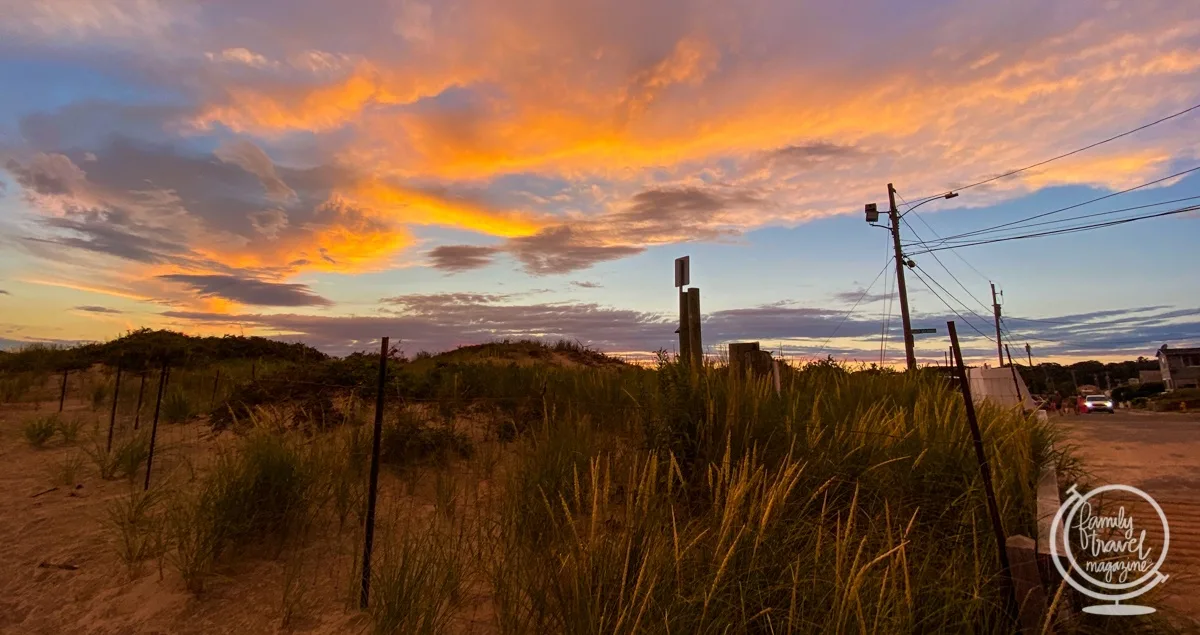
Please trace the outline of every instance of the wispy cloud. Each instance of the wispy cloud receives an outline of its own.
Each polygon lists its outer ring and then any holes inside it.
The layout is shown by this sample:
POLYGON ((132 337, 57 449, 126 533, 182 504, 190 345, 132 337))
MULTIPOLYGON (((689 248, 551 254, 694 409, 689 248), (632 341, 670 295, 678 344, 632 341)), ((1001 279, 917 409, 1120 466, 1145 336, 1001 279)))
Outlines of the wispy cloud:
POLYGON ((123 314, 123 311, 106 307, 93 305, 82 305, 74 307, 77 311, 99 314, 123 314))

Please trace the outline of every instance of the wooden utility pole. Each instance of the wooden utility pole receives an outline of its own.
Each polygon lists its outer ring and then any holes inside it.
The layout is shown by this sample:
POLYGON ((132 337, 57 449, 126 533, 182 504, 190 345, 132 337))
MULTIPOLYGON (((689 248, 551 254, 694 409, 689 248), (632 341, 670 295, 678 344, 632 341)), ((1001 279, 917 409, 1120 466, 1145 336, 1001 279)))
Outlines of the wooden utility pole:
POLYGON ((999 367, 1003 367, 1005 363, 1005 358, 1001 335, 1001 307, 997 300, 997 296, 994 283, 991 283, 991 290, 993 302, 995 328, 997 348, 999 363, 999 367))
POLYGON ((906 354, 907 370, 916 370, 916 360, 914 350, 914 340, 912 335, 909 308, 904 271, 905 267, 905 260, 902 253, 899 229, 900 217, 896 204, 895 195, 895 189, 892 183, 888 183, 890 229, 892 234, 896 265, 896 278, 900 302, 906 354))
POLYGON ((1030 345, 1026 342, 1025 346, 1030 368, 1032 369, 1034 365, 1033 364, 1031 354, 1031 349, 1030 345))

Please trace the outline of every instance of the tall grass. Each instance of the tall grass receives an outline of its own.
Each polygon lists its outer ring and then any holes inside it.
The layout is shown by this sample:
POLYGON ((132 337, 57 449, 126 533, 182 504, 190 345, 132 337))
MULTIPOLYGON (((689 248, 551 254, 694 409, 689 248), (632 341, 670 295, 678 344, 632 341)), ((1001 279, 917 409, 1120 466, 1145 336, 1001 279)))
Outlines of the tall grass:
POLYGON ((370 611, 374 621, 373 632, 379 635, 402 633, 414 635, 435 635, 447 632, 458 608, 463 602, 467 572, 466 538, 461 525, 445 524, 432 519, 422 522, 406 521, 386 532, 376 552, 376 559, 372 571, 370 611))
POLYGON ((164 545, 164 520, 159 509, 163 498, 160 490, 144 491, 132 488, 129 493, 114 500, 108 507, 108 523, 116 537, 115 548, 120 559, 126 566, 131 578, 137 577, 144 560, 161 555, 164 545))
POLYGON ((149 431, 142 431, 117 437, 111 450, 106 448, 107 443, 97 437, 85 451, 95 464, 102 479, 111 480, 122 477, 132 480, 139 472, 149 457, 149 431))
POLYGON ((315 497, 319 462, 296 439, 263 431, 254 431, 239 443, 237 449, 222 453, 212 470, 201 483, 199 491, 176 501, 169 515, 169 530, 176 549, 174 562, 192 591, 202 591, 206 579, 221 558, 252 546, 265 547, 271 552, 279 553, 287 539, 302 527, 319 502, 315 497))
POLYGON ((53 438, 58 428, 58 420, 56 416, 51 416, 35 418, 27 422, 23 428, 23 433, 28 443, 35 448, 39 449, 44 448, 47 442, 53 438))
MULTIPOLYGON (((580 407, 551 408, 541 429, 533 431, 520 468, 513 477, 492 538, 500 545, 490 567, 501 631, 517 633, 972 632, 1010 633, 984 500, 959 397, 943 380, 929 376, 850 373, 833 366, 816 366, 794 375, 781 397, 764 381, 734 379, 716 372, 695 376, 673 365, 662 366, 655 385, 629 394, 639 402, 622 421, 596 427, 594 411, 580 407)), ((983 406, 980 416, 1008 532, 1032 531, 1036 464, 1046 458, 1049 433, 1021 415, 983 406)))

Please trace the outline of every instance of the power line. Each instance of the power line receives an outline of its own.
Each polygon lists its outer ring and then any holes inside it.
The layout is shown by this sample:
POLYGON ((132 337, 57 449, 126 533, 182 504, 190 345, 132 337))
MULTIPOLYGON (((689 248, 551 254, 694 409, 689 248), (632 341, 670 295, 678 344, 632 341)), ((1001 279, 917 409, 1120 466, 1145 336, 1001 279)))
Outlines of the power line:
POLYGON ((818 350, 818 352, 822 352, 831 339, 833 338, 862 301, 869 293, 871 289, 878 280, 881 275, 888 270, 890 263, 888 261, 868 286, 859 297, 851 308, 843 316, 841 320, 830 335, 826 339, 818 350))
MULTIPOLYGON (((933 278, 934 277, 918 265, 915 268, 925 275, 932 282, 945 292, 947 295, 961 306, 969 313, 982 322, 986 323, 987 319, 981 316, 951 293, 943 286, 933 278)), ((941 301, 945 304, 945 299, 941 301)), ((994 341, 995 340, 989 337, 990 340, 994 341)))
MULTIPOLYGON (((1025 223, 1029 221, 1077 208, 1131 192, 1200 170, 1200 166, 1196 166, 1189 169, 1129 188, 1101 196, 1085 201, 1018 220, 947 237, 940 239, 943 243, 958 239, 977 235, 1008 227, 1025 223)), ((1188 198, 1181 200, 1192 200, 1188 198)), ((1086 218, 1086 216, 1076 218, 1086 218)))
MULTIPOLYGON (((983 281, 989 281, 992 279, 981 272, 957 252, 952 252, 955 256, 977 274, 983 281)), ((912 212, 916 218, 922 222, 938 239, 944 240, 936 230, 927 222, 924 219, 921 215, 914 210, 912 212)), ((987 308, 985 304, 985 309, 987 308)))
MULTIPOLYGON (((934 295, 964 323, 977 333, 990 341, 994 342, 995 340, 977 328, 957 311, 957 310, 938 294, 924 277, 915 270, 912 273, 920 280, 921 280, 928 290, 934 295)), ((933 283, 944 291, 944 287, 935 281, 933 283)))
POLYGON ((1017 174, 1085 151, 1138 132, 1189 113, 1200 108, 1200 104, 1196 104, 1183 110, 1164 117, 1138 127, 1057 156, 1014 170, 979 181, 968 185, 950 190, 959 192, 1017 174))
POLYGON ((1100 223, 1064 228, 1036 233, 969 242, 965 242, 949 244, 944 244, 911 254, 916 255, 938 251, 1023 239, 1071 233, 1125 224, 1136 221, 1168 216, 1200 210, 1200 205, 1195 205, 1157 213, 1133 217, 1100 223))
MULTIPOLYGON (((935 252, 930 254, 935 260, 958 285, 966 294, 982 306, 986 310, 989 308, 980 300, 970 292, 957 277, 949 269, 940 259, 935 252)), ((927 247, 929 246, 920 237, 912 226, 903 218, 901 219, 917 239, 920 244, 927 247)))

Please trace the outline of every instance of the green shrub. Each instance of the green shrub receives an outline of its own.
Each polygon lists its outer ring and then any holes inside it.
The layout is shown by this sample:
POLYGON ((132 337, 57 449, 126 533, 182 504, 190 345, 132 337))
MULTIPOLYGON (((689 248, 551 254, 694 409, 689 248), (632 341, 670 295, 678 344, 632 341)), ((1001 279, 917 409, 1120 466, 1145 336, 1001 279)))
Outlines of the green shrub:
POLYGON ((79 431, 83 424, 82 420, 74 419, 67 421, 59 421, 57 425, 57 431, 62 438, 64 444, 74 443, 78 437, 79 431))
POLYGON ((173 560, 192 591, 200 592, 211 569, 221 558, 253 545, 282 548, 287 539, 310 522, 316 509, 319 460, 288 436, 256 430, 240 441, 238 449, 221 454, 211 472, 204 478, 197 493, 180 500, 171 509, 168 525, 177 551, 173 560))
POLYGON ((92 390, 91 399, 91 406, 93 411, 96 411, 102 408, 111 393, 111 390, 106 383, 101 382, 95 385, 92 390))
POLYGON ((168 394, 164 397, 162 407, 162 417, 165 422, 170 423, 182 423, 188 421, 196 414, 189 396, 182 389, 169 389, 168 394))
POLYGON ((58 462, 53 465, 51 469, 51 478, 54 485, 62 487, 72 487, 78 484, 80 472, 83 462, 83 457, 76 453, 71 453, 58 462))
POLYGON ((160 554, 164 547, 164 528, 162 515, 157 511, 162 498, 161 490, 150 490, 132 489, 127 495, 117 498, 108 505, 108 525, 116 536, 116 549, 119 557, 126 566, 131 577, 136 577, 144 560, 160 554))
POLYGON ((24 435, 27 441, 35 448, 43 448, 50 439, 53 438, 58 428, 58 420, 57 416, 51 415, 51 416, 36 418, 26 423, 23 429, 24 435))
POLYGON ((96 439, 91 447, 85 450, 96 466, 102 479, 111 480, 121 477, 132 479, 136 476, 149 457, 149 432, 144 430, 130 435, 123 435, 115 439, 112 451, 106 450, 106 440, 96 439))
POLYGON ((464 434, 446 425, 431 425, 410 409, 403 408, 384 426, 381 442, 381 462, 402 465, 428 460, 443 464, 454 457, 470 458, 473 448, 470 439, 464 434))

